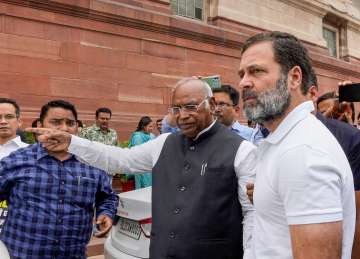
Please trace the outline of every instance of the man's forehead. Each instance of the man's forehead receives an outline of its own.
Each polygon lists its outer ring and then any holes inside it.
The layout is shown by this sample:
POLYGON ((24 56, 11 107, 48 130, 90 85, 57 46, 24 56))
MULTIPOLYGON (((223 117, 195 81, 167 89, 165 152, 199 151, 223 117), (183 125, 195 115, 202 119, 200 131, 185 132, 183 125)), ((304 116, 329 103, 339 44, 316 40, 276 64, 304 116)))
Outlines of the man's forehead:
POLYGON ((98 116, 99 117, 110 117, 110 114, 105 112, 100 112, 98 116))
POLYGON ((0 113, 4 113, 8 114, 12 113, 10 114, 15 114, 16 112, 16 107, 15 109, 14 105, 7 103, 0 103, 0 113))
POLYGON ((47 113, 46 117, 54 119, 68 119, 73 120, 75 119, 74 115, 71 110, 64 109, 59 107, 55 107, 57 108, 50 108, 47 113))
POLYGON ((266 42, 260 42, 255 44, 251 46, 242 54, 240 62, 240 69, 244 69, 244 68, 256 65, 261 65, 265 64, 269 62, 275 62, 273 50, 272 43, 268 41, 264 41, 266 42))
POLYGON ((228 94, 224 92, 217 92, 213 93, 213 98, 214 96, 215 100, 220 99, 225 100, 223 99, 229 100, 231 99, 229 95, 230 94, 228 94))
POLYGON ((180 104, 193 103, 197 103, 204 99, 204 93, 194 92, 192 93, 182 93, 174 95, 174 96, 173 100, 172 100, 174 104, 180 104))
POLYGON ((173 99, 181 99, 188 98, 193 99, 204 98, 205 96, 205 89, 200 80, 192 80, 188 82, 187 82, 182 85, 178 86, 174 91, 173 95, 173 99))

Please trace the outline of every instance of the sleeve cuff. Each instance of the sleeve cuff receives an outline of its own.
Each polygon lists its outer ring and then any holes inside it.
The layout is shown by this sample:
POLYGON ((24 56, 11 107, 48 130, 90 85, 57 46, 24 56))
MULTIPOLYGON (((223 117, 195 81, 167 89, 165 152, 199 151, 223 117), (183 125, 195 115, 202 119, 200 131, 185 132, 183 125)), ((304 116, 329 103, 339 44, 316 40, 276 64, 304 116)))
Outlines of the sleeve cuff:
POLYGON ((342 211, 332 211, 334 212, 318 213, 314 213, 306 215, 287 215, 287 220, 289 225, 313 224, 324 223, 341 221, 343 220, 343 216, 342 211))

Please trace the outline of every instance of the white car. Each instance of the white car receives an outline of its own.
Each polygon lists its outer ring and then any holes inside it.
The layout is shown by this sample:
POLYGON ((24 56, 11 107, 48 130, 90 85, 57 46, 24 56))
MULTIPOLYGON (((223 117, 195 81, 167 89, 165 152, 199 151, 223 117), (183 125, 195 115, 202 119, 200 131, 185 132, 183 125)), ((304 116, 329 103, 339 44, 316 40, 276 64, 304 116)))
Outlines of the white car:
POLYGON ((151 187, 145 188, 119 194, 119 204, 115 221, 109 236, 105 242, 104 249, 105 259, 132 259, 149 258, 150 230, 151 232, 151 187))
POLYGON ((1 240, 0 242, 0 258, 3 259, 10 259, 10 257, 7 249, 5 245, 1 240))

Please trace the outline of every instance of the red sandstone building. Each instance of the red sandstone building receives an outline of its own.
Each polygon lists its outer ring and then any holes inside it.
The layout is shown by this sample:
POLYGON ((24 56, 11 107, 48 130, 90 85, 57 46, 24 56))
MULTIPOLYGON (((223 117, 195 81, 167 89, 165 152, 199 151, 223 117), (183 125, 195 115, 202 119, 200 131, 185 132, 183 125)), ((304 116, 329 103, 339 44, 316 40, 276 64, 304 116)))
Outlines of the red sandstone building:
POLYGON ((264 30, 281 30, 293 33, 303 40, 308 47, 318 76, 322 92, 336 88, 338 81, 346 79, 360 82, 360 8, 349 0, 334 1, 316 0, 289 1, 275 0, 141 0, 0 0, 0 95, 17 99, 22 108, 25 125, 38 116, 40 107, 49 100, 61 98, 76 103, 81 119, 89 125, 93 121, 95 109, 101 106, 107 106, 113 110, 113 125, 119 132, 121 141, 127 139, 141 116, 148 115, 154 118, 160 118, 165 114, 170 102, 171 86, 183 76, 220 74, 222 82, 237 86, 237 71, 242 43, 249 36, 264 30))

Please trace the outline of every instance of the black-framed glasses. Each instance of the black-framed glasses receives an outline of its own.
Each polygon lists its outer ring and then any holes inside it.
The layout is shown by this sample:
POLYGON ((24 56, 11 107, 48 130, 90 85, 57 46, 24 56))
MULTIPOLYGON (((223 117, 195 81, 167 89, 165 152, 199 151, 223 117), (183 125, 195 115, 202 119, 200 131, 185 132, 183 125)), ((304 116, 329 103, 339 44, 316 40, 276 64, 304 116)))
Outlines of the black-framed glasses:
POLYGON ((170 107, 169 109, 172 113, 174 115, 180 114, 181 110, 188 113, 193 113, 198 112, 199 108, 206 102, 208 101, 208 98, 207 98, 203 100, 198 104, 189 104, 170 107))

